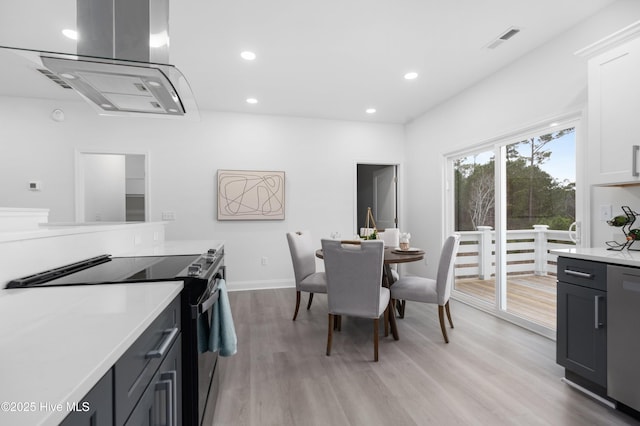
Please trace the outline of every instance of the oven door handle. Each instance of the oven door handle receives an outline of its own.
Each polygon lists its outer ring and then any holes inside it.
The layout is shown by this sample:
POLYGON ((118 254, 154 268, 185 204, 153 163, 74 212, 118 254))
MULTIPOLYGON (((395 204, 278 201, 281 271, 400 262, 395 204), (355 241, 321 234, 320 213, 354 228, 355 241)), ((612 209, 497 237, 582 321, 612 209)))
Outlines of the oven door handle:
POLYGON ((196 319, 198 316, 207 311, 218 301, 219 297, 219 290, 216 286, 216 290, 211 293, 208 298, 199 304, 191 306, 192 312, 192 319, 196 319))

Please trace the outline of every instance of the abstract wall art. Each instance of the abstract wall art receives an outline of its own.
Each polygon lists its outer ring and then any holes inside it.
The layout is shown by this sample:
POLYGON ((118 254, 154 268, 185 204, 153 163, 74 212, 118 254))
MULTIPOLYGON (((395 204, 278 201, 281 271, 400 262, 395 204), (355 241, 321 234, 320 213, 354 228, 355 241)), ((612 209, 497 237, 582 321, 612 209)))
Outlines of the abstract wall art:
POLYGON ((283 220, 285 216, 285 171, 254 171, 232 170, 218 170, 218 220, 283 220))

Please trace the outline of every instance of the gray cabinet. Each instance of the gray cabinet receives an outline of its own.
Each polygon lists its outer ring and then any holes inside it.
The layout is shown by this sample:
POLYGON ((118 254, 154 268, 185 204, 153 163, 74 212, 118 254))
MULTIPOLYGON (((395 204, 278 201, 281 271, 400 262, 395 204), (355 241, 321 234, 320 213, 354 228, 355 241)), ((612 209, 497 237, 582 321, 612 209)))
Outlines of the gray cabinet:
POLYGON ((71 412, 60 425, 64 426, 114 426, 131 425, 178 426, 182 424, 181 398, 182 386, 180 296, 177 296, 129 348, 108 372, 78 404, 77 410, 71 412))
POLYGON ((61 422, 61 426, 113 426, 113 376, 111 368, 103 377, 81 401, 77 401, 76 405, 69 415, 61 422))
POLYGON ((180 296, 178 296, 152 323, 114 365, 115 415, 115 425, 140 425, 145 424, 175 426, 181 425, 181 402, 182 382, 181 349, 180 296))
POLYGON ((180 400, 182 395, 178 392, 181 388, 181 341, 180 336, 173 344, 161 365, 147 387, 124 426, 151 425, 177 426, 181 424, 182 416, 180 400))
POLYGON ((601 394, 606 391, 607 381, 607 333, 606 320, 607 316, 606 289, 607 264, 570 258, 558 257, 557 319, 557 350, 556 357, 557 363, 565 367, 567 377, 581 385, 601 394))

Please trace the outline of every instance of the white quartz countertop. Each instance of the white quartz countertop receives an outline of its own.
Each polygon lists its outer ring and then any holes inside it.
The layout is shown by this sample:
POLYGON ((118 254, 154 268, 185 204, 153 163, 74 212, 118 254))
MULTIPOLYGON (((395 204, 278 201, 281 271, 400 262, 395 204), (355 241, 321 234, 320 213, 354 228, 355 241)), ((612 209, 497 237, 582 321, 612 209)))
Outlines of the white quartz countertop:
POLYGON ((627 250, 617 251, 604 248, 573 248, 569 249, 562 249, 552 250, 551 253, 560 256, 608 263, 636 267, 640 267, 640 251, 627 250))
POLYGON ((58 425, 68 414, 67 403, 79 402, 129 347, 180 292, 183 286, 181 281, 129 284, 100 285, 1 290, 6 293, 0 300, 0 425, 58 425))
POLYGON ((166 240, 149 247, 138 249, 124 253, 119 253, 116 255, 125 257, 134 256, 155 256, 178 255, 199 255, 205 253, 210 249, 218 249, 222 248, 224 244, 224 240, 166 240))

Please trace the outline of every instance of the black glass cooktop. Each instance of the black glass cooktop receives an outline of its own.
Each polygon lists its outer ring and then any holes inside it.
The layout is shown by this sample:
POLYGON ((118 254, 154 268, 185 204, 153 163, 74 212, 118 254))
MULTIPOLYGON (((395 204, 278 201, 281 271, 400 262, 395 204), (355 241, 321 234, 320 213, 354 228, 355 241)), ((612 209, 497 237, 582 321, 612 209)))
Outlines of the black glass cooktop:
POLYGON ((84 269, 82 263, 70 265, 74 268, 59 268, 54 271, 48 271, 18 280, 10 282, 7 288, 86 284, 172 280, 177 278, 186 276, 186 268, 200 257, 196 255, 186 255, 184 256, 159 256, 137 257, 117 257, 113 258, 107 257, 98 260, 84 269))

